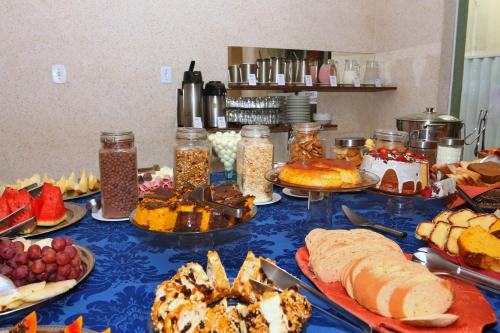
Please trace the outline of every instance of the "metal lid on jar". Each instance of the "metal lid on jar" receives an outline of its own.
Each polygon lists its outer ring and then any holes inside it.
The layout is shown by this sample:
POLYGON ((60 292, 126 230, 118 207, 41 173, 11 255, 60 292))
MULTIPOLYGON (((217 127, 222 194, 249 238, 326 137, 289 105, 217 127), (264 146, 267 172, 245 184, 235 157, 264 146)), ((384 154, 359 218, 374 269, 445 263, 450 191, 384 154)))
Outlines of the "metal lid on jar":
POLYGON ((306 122, 304 123, 296 123, 292 125, 292 129, 295 131, 306 132, 313 131, 317 131, 321 130, 321 124, 317 122, 306 122))
POLYGON ((363 147, 365 144, 365 138, 361 137, 346 137, 344 138, 336 138, 335 141, 335 146, 346 147, 363 147))
POLYGON ((374 138, 392 142, 396 141, 400 142, 404 142, 406 141, 408 137, 408 133, 405 131, 401 131, 389 129, 375 129, 374 134, 374 138))
POLYGON ((397 118, 397 120, 410 121, 425 122, 429 121, 433 122, 437 122, 452 123, 461 122, 461 120, 453 116, 446 114, 437 113, 433 107, 427 107, 425 112, 421 113, 413 114, 397 118))
POLYGON ((270 130, 268 126, 262 125, 246 125, 242 127, 241 132, 240 131, 241 136, 251 138, 265 138, 270 136, 270 130))
POLYGON ((439 139, 439 146, 463 146, 465 141, 463 139, 447 137, 445 137, 439 139))
POLYGON ((185 127, 181 127, 177 129, 176 134, 176 139, 195 140, 203 140, 208 138, 208 135, 206 129, 202 128, 185 127))
POLYGON ((100 141, 103 143, 108 143, 125 142, 129 142, 134 140, 134 135, 132 131, 102 131, 100 135, 100 141))
POLYGON ((420 139, 411 139, 410 142, 409 146, 412 148, 423 149, 436 149, 438 144, 438 142, 436 141, 431 141, 420 139))

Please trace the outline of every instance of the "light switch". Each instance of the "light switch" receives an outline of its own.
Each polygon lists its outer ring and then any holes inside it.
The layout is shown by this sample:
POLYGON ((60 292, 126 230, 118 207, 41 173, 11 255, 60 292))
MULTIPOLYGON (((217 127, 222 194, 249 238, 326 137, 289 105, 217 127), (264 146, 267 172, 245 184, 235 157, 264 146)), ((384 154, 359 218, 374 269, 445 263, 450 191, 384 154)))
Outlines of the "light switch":
POLYGON ((161 74, 160 82, 164 84, 170 84, 172 81, 172 68, 170 67, 161 67, 161 71, 160 76, 161 74))
POLYGON ((67 78, 67 74, 65 66, 61 64, 54 64, 56 65, 52 65, 52 78, 54 83, 62 84, 66 82, 67 78))

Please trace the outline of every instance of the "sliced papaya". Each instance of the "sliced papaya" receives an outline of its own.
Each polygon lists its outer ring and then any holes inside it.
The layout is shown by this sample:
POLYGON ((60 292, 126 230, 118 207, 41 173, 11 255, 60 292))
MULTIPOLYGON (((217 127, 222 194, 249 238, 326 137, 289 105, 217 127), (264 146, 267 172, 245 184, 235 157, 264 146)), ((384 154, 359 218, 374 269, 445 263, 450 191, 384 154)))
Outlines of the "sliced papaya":
POLYGON ((111 333, 111 328, 108 328, 103 331, 100 333, 111 333))
POLYGON ((64 333, 80 333, 82 332, 83 322, 83 317, 81 316, 79 316, 74 322, 64 328, 64 333))
POLYGON ((25 317, 22 321, 17 324, 11 329, 10 328, 9 333, 36 333, 37 331, 37 316, 35 311, 33 311, 25 317))

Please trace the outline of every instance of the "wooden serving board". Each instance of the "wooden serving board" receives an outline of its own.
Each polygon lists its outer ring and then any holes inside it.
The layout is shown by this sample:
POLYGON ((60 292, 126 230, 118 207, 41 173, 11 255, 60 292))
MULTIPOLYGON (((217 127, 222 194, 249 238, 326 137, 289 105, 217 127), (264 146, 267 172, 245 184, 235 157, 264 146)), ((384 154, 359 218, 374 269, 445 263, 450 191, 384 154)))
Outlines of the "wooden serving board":
POLYGON ((342 286, 340 282, 330 283, 323 282, 316 278, 309 267, 309 254, 306 247, 301 247, 296 253, 296 260, 299 267, 304 274, 313 282, 315 286, 329 298, 348 311, 366 321, 374 330, 385 333, 390 333, 399 332, 404 333, 421 332, 440 333, 469 332, 482 332, 485 326, 496 322, 497 318, 493 310, 488 302, 477 288, 469 284, 450 278, 443 277, 450 281, 456 293, 456 299, 448 313, 459 315, 459 319, 451 326, 444 328, 418 328, 405 324, 398 320, 381 316, 368 310, 349 297, 342 286))

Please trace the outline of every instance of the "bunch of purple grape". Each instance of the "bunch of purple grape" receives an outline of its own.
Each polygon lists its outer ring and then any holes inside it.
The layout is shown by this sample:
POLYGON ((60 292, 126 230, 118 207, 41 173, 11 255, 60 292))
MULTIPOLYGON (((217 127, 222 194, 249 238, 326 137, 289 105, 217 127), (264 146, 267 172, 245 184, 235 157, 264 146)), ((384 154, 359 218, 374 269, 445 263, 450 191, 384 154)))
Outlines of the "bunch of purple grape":
POLYGON ((5 238, 0 241, 0 273, 10 278, 14 283, 18 287, 26 284, 43 281, 53 282, 71 279, 77 279, 81 277, 83 273, 81 262, 77 249, 73 244, 73 240, 69 237, 62 237, 52 239, 51 246, 45 246, 42 248, 36 244, 31 245, 27 250, 21 241, 13 241, 5 238))

